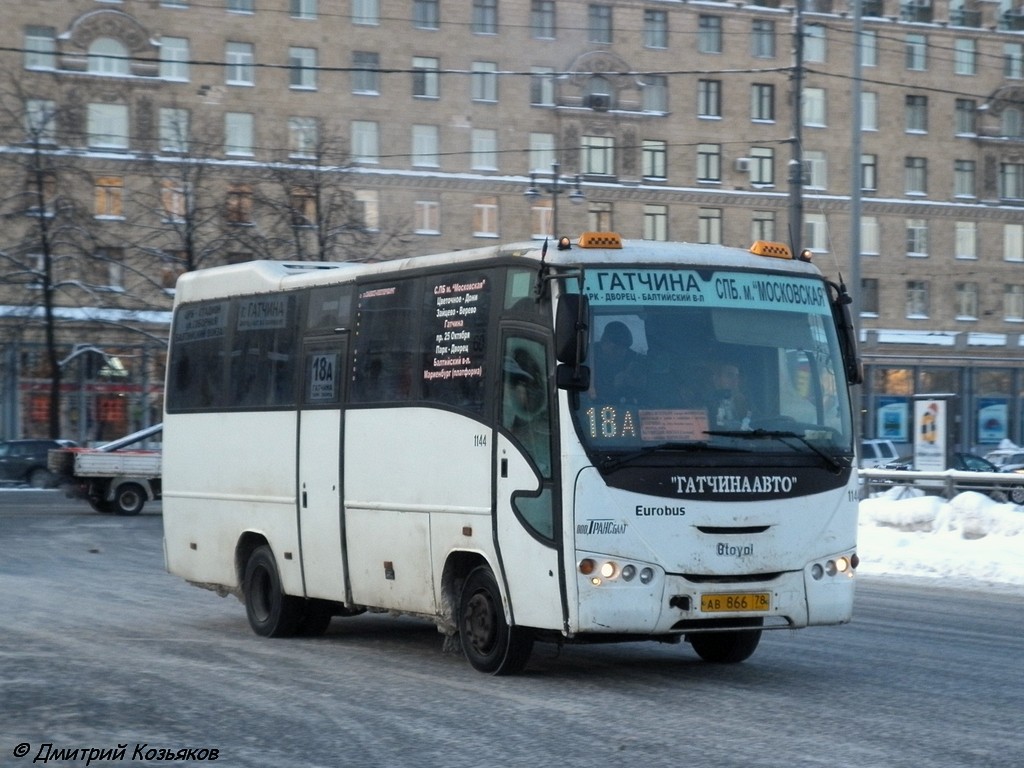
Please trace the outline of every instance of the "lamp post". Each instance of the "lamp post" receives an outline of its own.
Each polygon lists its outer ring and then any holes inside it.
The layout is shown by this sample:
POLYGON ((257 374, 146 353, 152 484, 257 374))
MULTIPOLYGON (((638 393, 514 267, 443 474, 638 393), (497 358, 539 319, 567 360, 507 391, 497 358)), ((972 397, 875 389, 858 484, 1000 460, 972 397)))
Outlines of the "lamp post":
POLYGON ((581 178, 578 173, 570 180, 563 181, 560 172, 560 165, 556 160, 552 165, 551 182, 538 186, 536 173, 530 173, 530 185, 523 195, 532 202, 544 194, 549 194, 552 199, 552 233, 555 238, 560 237, 558 226, 558 211, 559 195, 568 192, 569 200, 575 204, 579 204, 586 198, 581 188, 581 178), (561 188, 571 186, 571 189, 561 188))

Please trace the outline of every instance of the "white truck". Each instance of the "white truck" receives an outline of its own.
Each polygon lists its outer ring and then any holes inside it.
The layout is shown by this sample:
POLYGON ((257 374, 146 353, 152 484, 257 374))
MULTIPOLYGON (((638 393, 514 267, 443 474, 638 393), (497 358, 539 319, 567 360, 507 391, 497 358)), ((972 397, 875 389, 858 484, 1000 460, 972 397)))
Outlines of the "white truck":
POLYGON ((93 449, 81 448, 52 449, 48 456, 48 467, 56 476, 60 485, 69 497, 83 498, 98 512, 131 515, 139 514, 147 501, 161 499, 161 468, 162 454, 159 449, 122 449, 140 443, 145 443, 163 430, 161 423, 93 449))

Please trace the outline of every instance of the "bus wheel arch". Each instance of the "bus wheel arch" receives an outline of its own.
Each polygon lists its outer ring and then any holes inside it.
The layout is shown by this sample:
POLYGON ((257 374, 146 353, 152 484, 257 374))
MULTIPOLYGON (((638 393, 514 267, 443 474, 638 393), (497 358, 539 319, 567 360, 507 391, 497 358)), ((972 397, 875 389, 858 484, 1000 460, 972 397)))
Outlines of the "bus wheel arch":
POLYGON ((470 572, 463 583, 459 599, 458 626, 461 647, 471 665, 480 672, 496 675, 507 675, 519 673, 525 668, 532 650, 534 638, 531 630, 509 624, 506 618, 500 589, 494 575, 489 566, 481 564, 470 572))

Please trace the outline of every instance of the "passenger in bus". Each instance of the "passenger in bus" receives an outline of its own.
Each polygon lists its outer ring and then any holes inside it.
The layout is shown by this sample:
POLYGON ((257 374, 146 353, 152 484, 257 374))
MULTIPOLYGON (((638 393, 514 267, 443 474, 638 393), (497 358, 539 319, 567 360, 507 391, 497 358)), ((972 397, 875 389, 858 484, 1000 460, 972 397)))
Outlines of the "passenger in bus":
POLYGON ((751 412, 746 398, 741 391, 740 371, 737 365, 729 361, 718 361, 713 367, 709 405, 709 419, 713 428, 726 429, 750 429, 751 412))
POLYGON ((616 403, 636 401, 645 385, 646 381, 643 364, 643 356, 633 350, 633 336, 627 325, 620 321, 612 321, 605 326, 601 338, 594 346, 594 369, 592 395, 603 402, 616 403))

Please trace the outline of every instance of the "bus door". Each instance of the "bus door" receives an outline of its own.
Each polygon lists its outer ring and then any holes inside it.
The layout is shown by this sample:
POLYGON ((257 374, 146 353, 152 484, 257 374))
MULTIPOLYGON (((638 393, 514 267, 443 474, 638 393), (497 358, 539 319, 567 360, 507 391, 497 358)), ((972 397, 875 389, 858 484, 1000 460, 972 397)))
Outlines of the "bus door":
POLYGON ((508 328, 502 334, 502 360, 498 419, 500 427, 495 434, 497 539, 515 624, 560 630, 563 625, 563 589, 557 542, 560 538, 557 496, 554 492, 554 459, 557 444, 552 426, 557 423, 550 379, 549 350, 543 341, 520 330, 508 328))
POLYGON ((341 405, 345 378, 343 372, 347 351, 347 337, 306 341, 303 351, 303 388, 298 427, 298 510, 302 566, 306 596, 345 602, 348 590, 343 549, 344 533, 343 527, 341 474, 343 425, 341 405))

